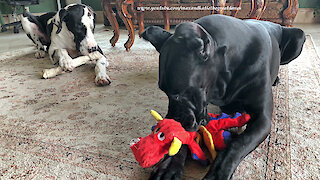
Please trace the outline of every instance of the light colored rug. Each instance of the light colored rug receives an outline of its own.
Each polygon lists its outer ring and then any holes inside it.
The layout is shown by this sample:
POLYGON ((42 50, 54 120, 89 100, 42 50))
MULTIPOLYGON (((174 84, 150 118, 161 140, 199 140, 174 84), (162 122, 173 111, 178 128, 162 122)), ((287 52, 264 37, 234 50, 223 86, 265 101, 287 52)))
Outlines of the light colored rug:
MULTIPOLYGON (((122 37, 116 47, 111 47, 107 41, 111 36, 112 31, 105 31, 101 27, 97 31, 96 38, 110 61, 109 74, 113 81, 110 87, 95 87, 94 82, 94 68, 91 64, 82 66, 71 72, 49 80, 40 79, 39 73, 42 69, 51 67, 48 57, 38 60, 33 57, 34 49, 27 47, 16 51, 0 53, 0 179, 147 179, 151 169, 143 169, 137 164, 129 147, 130 139, 149 134, 151 126, 155 124, 154 120, 149 114, 149 109, 155 109, 164 115, 167 109, 167 96, 157 88, 158 70, 158 54, 150 44, 141 40, 137 39, 130 52, 125 52, 122 45, 126 39, 126 35, 122 37)), ((320 140, 319 135, 320 120, 319 58, 308 36, 302 55, 288 66, 282 66, 280 74, 281 82, 274 90, 275 111, 273 121, 272 131, 266 140, 241 163, 234 175, 234 179, 319 179, 320 170, 319 161, 320 140)), ((188 160, 184 179, 198 179, 204 175, 207 170, 191 160, 188 160)), ((218 111, 216 107, 211 107, 211 112, 218 111)))

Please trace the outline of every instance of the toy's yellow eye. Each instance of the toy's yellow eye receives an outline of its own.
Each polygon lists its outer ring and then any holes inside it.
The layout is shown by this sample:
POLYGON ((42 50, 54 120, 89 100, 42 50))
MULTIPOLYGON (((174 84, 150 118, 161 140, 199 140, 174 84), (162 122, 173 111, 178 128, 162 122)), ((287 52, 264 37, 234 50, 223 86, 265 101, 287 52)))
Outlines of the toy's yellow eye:
POLYGON ((159 132, 161 133, 158 133, 158 138, 161 142, 162 141, 165 139, 165 136, 163 132, 159 132))
POLYGON ((154 132, 154 134, 157 134, 159 132, 160 128, 156 128, 154 132))

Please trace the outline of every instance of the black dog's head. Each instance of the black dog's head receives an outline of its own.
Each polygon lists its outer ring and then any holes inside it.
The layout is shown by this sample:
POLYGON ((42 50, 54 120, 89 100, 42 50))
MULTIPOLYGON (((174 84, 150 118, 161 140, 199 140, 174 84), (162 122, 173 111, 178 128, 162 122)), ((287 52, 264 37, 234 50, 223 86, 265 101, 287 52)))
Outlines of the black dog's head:
POLYGON ((97 50, 97 44, 94 38, 93 31, 94 33, 95 23, 95 14, 93 10, 89 7, 85 5, 81 4, 71 4, 62 9, 58 12, 59 14, 59 22, 58 29, 56 33, 59 34, 63 28, 62 23, 65 22, 68 30, 73 34, 76 47, 76 49, 82 53, 83 54, 87 54, 92 51, 97 50))
POLYGON ((186 23, 182 23, 177 26, 174 34, 169 33, 161 28, 153 26, 146 29, 141 36, 152 43, 160 54, 159 71, 159 88, 166 93, 169 99, 169 106, 167 116, 167 118, 173 118, 181 123, 187 130, 196 130, 201 120, 204 120, 207 116, 206 108, 207 102, 207 89, 210 85, 210 82, 204 78, 213 72, 206 69, 212 61, 208 61, 214 54, 215 49, 215 44, 213 40, 206 30, 196 23, 188 22, 186 23))

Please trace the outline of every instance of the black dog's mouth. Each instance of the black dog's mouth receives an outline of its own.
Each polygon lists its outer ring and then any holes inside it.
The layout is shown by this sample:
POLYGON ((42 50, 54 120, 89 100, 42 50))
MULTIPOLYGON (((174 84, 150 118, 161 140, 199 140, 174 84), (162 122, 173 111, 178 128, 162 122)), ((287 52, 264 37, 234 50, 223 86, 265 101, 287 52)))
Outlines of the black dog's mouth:
POLYGON ((168 119, 173 119, 181 123, 182 126, 188 131, 197 131, 202 124, 202 120, 198 120, 200 121, 198 122, 195 116, 193 111, 191 109, 187 108, 185 109, 180 111, 179 109, 178 113, 173 114, 169 112, 166 117, 168 119))

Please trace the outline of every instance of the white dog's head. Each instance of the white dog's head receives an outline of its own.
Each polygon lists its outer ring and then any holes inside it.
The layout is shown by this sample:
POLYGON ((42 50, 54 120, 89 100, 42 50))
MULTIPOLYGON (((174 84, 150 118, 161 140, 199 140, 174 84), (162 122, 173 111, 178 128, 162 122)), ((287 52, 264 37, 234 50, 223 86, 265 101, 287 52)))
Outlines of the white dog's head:
POLYGON ((95 23, 95 14, 91 8, 85 5, 81 4, 73 4, 67 6, 59 11, 59 19, 60 19, 58 27, 57 34, 61 32, 62 26, 62 22, 65 22, 68 30, 73 34, 76 47, 76 49, 82 53, 82 54, 86 55, 91 52, 97 50, 97 43, 94 38, 93 31, 94 33, 95 23))

